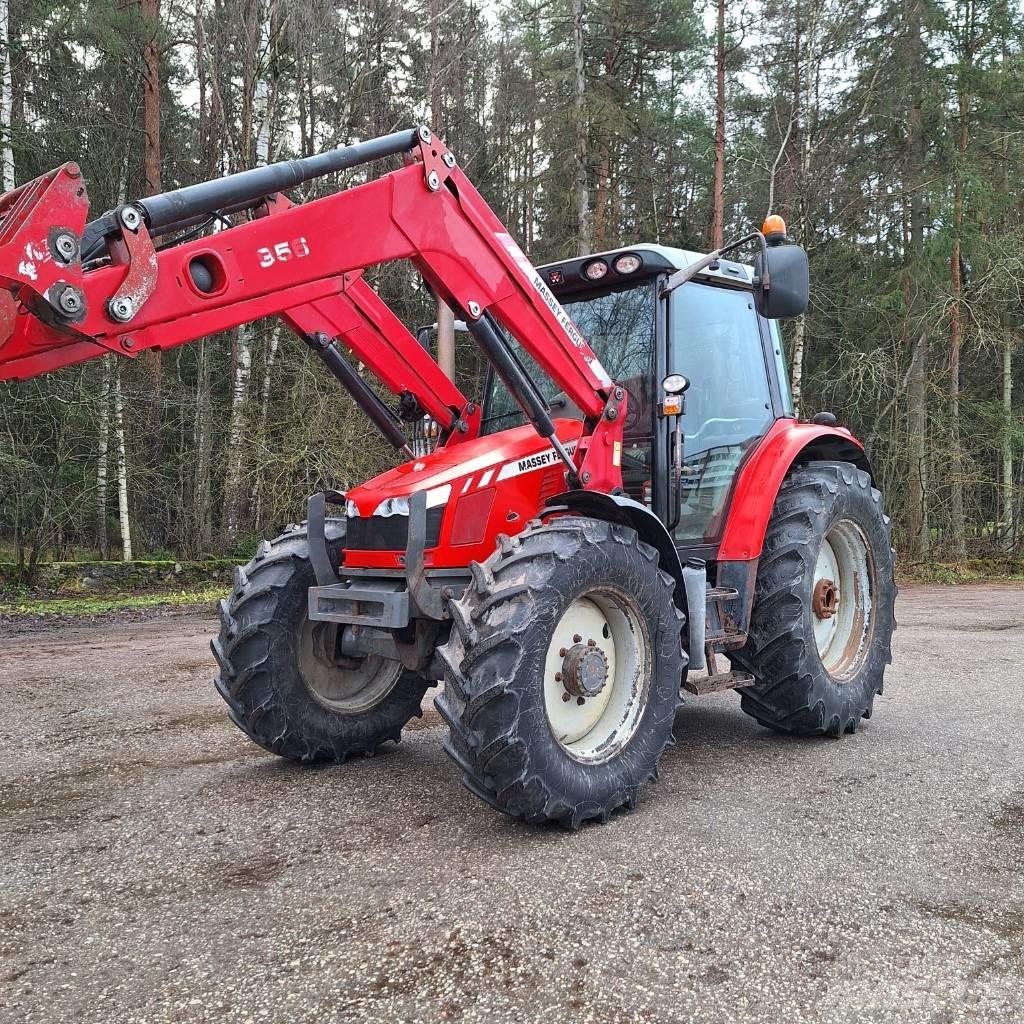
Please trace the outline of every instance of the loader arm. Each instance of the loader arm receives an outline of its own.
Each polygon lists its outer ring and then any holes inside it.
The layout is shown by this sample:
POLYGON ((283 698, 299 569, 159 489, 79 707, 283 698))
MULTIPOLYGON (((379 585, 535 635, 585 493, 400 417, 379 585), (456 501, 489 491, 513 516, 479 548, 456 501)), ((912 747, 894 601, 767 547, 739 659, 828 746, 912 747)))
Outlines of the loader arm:
POLYGON ((444 431, 454 430, 452 440, 468 439, 479 435, 480 408, 466 398, 371 287, 357 275, 346 275, 345 289, 336 294, 281 312, 280 319, 297 334, 305 337, 319 332, 338 339, 396 395, 407 393, 414 396, 422 410, 436 420, 444 431))
MULTIPOLYGON (((559 449, 551 421, 538 396, 530 391, 492 320, 513 336, 585 416, 584 434, 572 457, 576 480, 585 488, 611 491, 621 487, 620 456, 626 394, 609 377, 578 330, 443 144, 424 128, 337 150, 333 166, 349 167, 391 153, 405 155, 405 165, 379 178, 309 203, 274 210, 215 234, 157 249, 151 235, 193 222, 214 188, 218 210, 230 206, 232 180, 244 177, 247 188, 301 174, 303 161, 291 161, 127 205, 102 220, 108 258, 83 266, 81 256, 88 206, 79 168, 71 163, 0 200, 0 379, 24 378, 113 352, 133 357, 149 349, 165 349, 277 314, 302 334, 312 328, 338 334, 391 388, 406 387, 406 373, 426 411, 450 425, 466 406, 464 398, 425 367, 431 360, 357 275, 364 269, 395 260, 408 259, 434 291, 466 319, 471 332, 540 433, 559 449)), ((90 224, 89 257, 97 234, 90 224)))

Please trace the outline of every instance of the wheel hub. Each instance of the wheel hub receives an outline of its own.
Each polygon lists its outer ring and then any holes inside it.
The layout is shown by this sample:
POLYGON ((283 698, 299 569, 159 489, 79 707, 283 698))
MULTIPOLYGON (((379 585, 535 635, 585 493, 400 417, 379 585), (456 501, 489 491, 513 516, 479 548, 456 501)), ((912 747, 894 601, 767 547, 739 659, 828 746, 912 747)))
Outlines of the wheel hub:
POLYGON ((583 763, 601 763, 615 756, 634 734, 646 705, 651 671, 651 650, 648 630, 634 598, 612 584, 596 587, 573 600, 554 626, 548 645, 543 682, 545 712, 554 737, 569 756, 583 763))
POLYGON ((831 619, 837 613, 839 602, 839 590, 834 580, 822 578, 818 580, 814 588, 812 599, 812 606, 815 614, 819 620, 831 619))
POLYGON ((841 682, 852 677, 864 661, 870 648, 869 636, 872 625, 873 567, 868 541, 862 529, 853 520, 841 519, 833 524, 822 541, 815 566, 811 594, 811 624, 822 667, 837 681, 841 682))
POLYGON ((591 638, 587 644, 577 643, 565 654, 562 664, 562 683, 567 693, 578 698, 592 698, 601 693, 607 683, 609 666, 607 657, 591 638))

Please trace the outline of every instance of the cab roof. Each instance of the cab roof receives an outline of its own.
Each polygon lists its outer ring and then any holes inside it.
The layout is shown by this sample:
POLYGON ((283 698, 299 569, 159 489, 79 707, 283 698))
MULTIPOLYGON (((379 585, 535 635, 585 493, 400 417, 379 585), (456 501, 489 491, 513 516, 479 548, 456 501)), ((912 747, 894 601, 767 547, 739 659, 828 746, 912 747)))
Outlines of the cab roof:
MULTIPOLYGON (((625 284, 629 281, 659 273, 670 273, 684 268, 702 258, 705 254, 679 248, 649 243, 633 245, 542 265, 537 269, 543 279, 556 295, 604 287, 610 284, 625 284), (616 272, 615 263, 618 258, 631 253, 641 259, 641 266, 630 274, 616 272), (596 280, 585 276, 584 270, 595 262, 603 262, 609 268, 604 276, 596 280)), ((748 289, 753 287, 753 267, 722 258, 715 264, 698 274, 696 278, 748 289)))

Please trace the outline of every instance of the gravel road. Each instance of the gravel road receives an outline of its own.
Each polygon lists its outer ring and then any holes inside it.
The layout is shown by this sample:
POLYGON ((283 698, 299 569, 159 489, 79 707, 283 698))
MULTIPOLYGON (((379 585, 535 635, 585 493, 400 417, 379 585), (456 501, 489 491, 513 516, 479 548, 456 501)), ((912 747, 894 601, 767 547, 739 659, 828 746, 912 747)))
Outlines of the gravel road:
POLYGON ((498 816, 463 789, 442 750, 443 731, 433 710, 392 752, 338 768, 298 768, 259 751, 229 723, 211 683, 210 619, 197 615, 118 623, 0 626, 0 1020, 15 1022, 311 1021, 678 1022, 1007 1022, 1024 1021, 1024 586, 909 587, 899 599, 894 665, 873 720, 842 741, 798 741, 771 735, 742 714, 733 694, 692 699, 676 721, 677 742, 636 810, 574 834, 519 825, 498 816))

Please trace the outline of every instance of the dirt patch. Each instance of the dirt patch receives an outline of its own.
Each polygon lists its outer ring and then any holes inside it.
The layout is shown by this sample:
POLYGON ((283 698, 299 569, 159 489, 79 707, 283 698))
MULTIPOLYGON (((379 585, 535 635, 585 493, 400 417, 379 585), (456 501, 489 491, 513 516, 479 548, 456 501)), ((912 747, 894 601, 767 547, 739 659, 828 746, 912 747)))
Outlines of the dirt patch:
POLYGON ((1024 844, 1024 804, 1015 802, 1004 802, 999 813, 994 816, 992 823, 995 829, 1009 838, 1024 844))
POLYGON ((510 821, 468 793, 443 750, 444 727, 429 694, 400 745, 388 744, 381 757, 310 769, 269 755, 234 729, 205 669, 215 617, 173 614, 40 624, 24 634, 0 630, 0 729, 9 742, 1 774, 0 1020, 177 1023, 202 1019, 489 1021, 583 1020, 821 1021, 841 999, 849 1020, 959 1021, 962 1007, 985 1007, 985 1024, 1019 1024, 1024 968, 1024 761, 1021 756, 1024 709, 1007 682, 1024 659, 1024 630, 981 629, 982 654, 963 661, 963 631, 1013 621, 1019 588, 920 586, 900 596, 894 661, 875 715, 855 736, 834 742, 788 740, 760 729, 741 711, 734 693, 691 699, 681 711, 658 785, 646 787, 636 810, 574 835, 510 821), (773 1001, 758 1015, 750 994, 773 1001))
POLYGON ((423 708, 422 717, 411 719, 409 723, 405 726, 405 730, 424 730, 438 727, 444 724, 439 714, 433 706, 428 706, 423 708))
POLYGON ((981 906, 953 901, 942 903, 919 901, 917 905, 923 912, 942 919, 976 928, 989 930, 1004 939, 1017 940, 1024 935, 1024 911, 986 906, 981 906))
POLYGON ((142 608, 117 609, 90 615, 66 614, 41 615, 30 612, 0 612, 0 626, 7 637, 38 633, 51 634, 62 627, 79 628, 119 626, 129 623, 143 623, 167 619, 209 618, 212 610, 210 602, 203 602, 198 604, 158 605, 142 608))
POLYGON ((287 868, 287 864, 279 858, 270 855, 240 863, 222 862, 211 867, 211 878, 223 887, 230 888, 252 888, 269 884, 282 875, 287 868))

